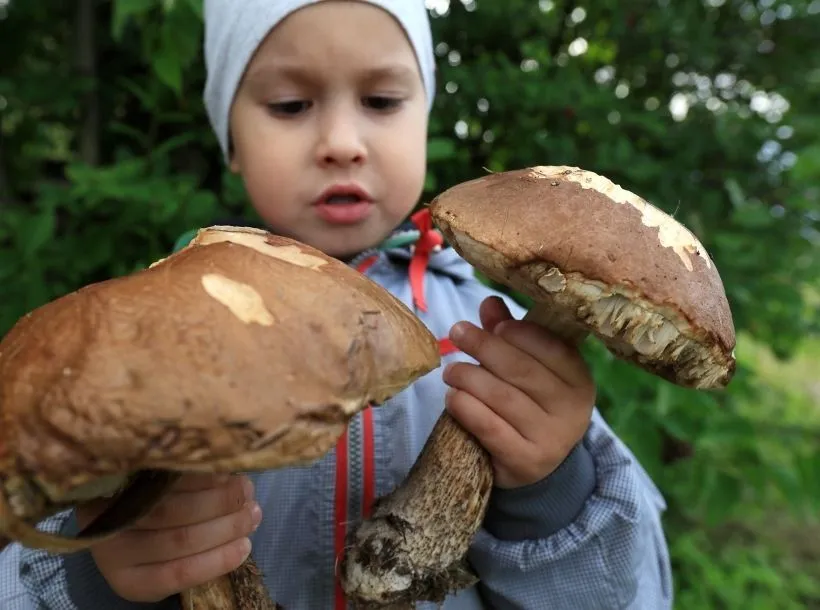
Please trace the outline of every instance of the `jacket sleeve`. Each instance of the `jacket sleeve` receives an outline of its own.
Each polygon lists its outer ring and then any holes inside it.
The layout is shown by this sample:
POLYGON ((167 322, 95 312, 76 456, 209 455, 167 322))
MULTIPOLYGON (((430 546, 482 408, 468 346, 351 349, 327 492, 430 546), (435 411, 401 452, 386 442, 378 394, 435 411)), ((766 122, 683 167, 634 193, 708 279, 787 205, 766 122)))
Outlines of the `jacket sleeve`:
MULTIPOLYGON (((21 548, 18 566, 20 582, 32 603, 30 607, 39 610, 85 610, 102 607, 106 610, 180 610, 178 600, 174 597, 157 604, 129 602, 118 596, 111 588, 98 569, 89 552, 85 551, 62 555, 56 555, 35 549, 21 548)), ((76 535, 78 529, 72 510, 53 516, 39 524, 39 528, 52 533, 61 532, 66 535, 76 535)))
POLYGON ((672 607, 672 585, 669 555, 661 524, 661 513, 666 507, 662 496, 630 451, 615 435, 596 410, 586 435, 561 466, 547 478, 530 486, 512 490, 494 490, 483 528, 478 533, 468 556, 480 579, 479 589, 487 606, 499 610, 541 610, 612 610, 665 610, 672 607))
POLYGON ((34 600, 29 595, 20 578, 20 555, 22 548, 18 543, 11 543, 4 547, 0 554, 0 609, 5 610, 37 610, 34 600))

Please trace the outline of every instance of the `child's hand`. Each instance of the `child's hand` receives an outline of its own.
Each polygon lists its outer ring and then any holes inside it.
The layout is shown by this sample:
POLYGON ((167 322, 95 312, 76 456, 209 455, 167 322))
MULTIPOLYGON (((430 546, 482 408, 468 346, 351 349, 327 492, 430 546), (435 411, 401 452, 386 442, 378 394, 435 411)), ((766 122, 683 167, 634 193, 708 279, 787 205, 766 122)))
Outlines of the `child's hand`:
MULTIPOLYGON (((253 499, 253 486, 246 476, 187 475, 179 480, 173 490, 147 515, 132 528, 90 548, 93 558, 107 582, 120 597, 133 602, 156 602, 229 573, 240 565, 250 553, 249 535, 255 530, 261 518, 261 512, 253 499)), ((83 528, 101 509, 77 510, 78 525, 83 528)))
POLYGON ((442 377, 450 387, 445 407, 465 429, 474 435, 492 456, 496 486, 504 488, 518 487, 537 482, 555 470, 586 433, 595 401, 595 388, 590 372, 577 349, 564 343, 535 324, 514 320, 501 299, 492 296, 483 302, 480 309, 481 329, 467 322, 455 324, 449 337, 457 347, 477 360, 481 365, 461 362, 448 365, 442 377))

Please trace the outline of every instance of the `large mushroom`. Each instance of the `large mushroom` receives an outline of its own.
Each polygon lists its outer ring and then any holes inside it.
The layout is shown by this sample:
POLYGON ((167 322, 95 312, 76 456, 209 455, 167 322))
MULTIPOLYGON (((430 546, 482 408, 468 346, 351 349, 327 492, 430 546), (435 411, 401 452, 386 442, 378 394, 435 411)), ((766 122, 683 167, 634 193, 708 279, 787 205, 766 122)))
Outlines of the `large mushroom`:
MULTIPOLYGON (((718 270, 697 238, 672 217, 600 175, 574 167, 549 166, 491 174, 450 188, 433 200, 429 208, 434 220, 454 249, 489 278, 531 298, 535 302, 524 318, 542 325, 569 342, 578 343, 590 334, 602 341, 613 354, 677 385, 700 389, 723 388, 733 377, 735 336, 732 317, 718 270)), ((367 606, 407 604, 420 600, 442 601, 448 593, 477 582, 465 559, 470 542, 482 522, 492 486, 492 468, 486 452, 445 412, 438 420, 419 457, 402 485, 376 503, 371 518, 354 529, 342 569, 343 586, 349 597, 367 606)))
MULTIPOLYGON (((436 340, 407 307, 375 283, 339 261, 301 243, 254 229, 214 227, 200 231, 189 246, 140 272, 88 286, 42 306, 20 319, 0 344, 0 533, 27 546, 62 553, 79 550, 128 526, 147 512, 182 472, 223 473, 262 470, 308 463, 330 451, 353 416, 371 404, 379 404, 440 363, 436 340), (65 538, 35 529, 36 523, 52 513, 86 502, 111 497, 110 507, 76 538, 65 538)), ((230 576, 183 593, 182 608, 202 610, 262 610, 274 608, 251 558, 230 576)))

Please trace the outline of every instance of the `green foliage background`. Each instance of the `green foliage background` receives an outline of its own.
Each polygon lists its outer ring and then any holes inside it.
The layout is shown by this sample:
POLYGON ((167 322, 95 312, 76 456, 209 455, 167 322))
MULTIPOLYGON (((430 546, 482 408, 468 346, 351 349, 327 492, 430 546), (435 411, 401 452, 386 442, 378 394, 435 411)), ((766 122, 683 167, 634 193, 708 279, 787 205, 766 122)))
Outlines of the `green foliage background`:
MULTIPOLYGON (((816 547, 820 493, 820 315, 820 119, 816 113, 820 92, 820 1, 712 0, 671 3, 667 0, 600 0, 586 4, 565 0, 464 1, 433 13, 439 63, 439 94, 431 122, 428 196, 479 173, 540 164, 578 165, 604 174, 674 214, 698 234, 719 266, 732 304, 739 336, 739 373, 727 392, 697 393, 676 388, 617 362, 592 343, 586 348, 598 380, 600 408, 658 482, 670 503, 666 521, 675 567, 678 608, 704 610, 730 608, 820 609, 820 554, 816 547)), ((250 214, 241 184, 225 172, 202 107, 201 0, 11 1, 0 15, 0 335, 27 311, 84 284, 133 271, 164 255, 182 231, 210 223, 219 213, 250 214)))

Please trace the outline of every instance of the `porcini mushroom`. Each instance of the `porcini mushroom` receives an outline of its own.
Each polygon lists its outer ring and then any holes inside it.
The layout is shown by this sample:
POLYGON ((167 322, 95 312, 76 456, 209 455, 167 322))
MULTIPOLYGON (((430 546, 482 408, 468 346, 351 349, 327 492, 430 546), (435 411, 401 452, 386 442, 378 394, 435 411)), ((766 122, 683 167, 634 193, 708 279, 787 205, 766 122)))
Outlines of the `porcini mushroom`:
MULTIPOLYGON (((330 451, 352 417, 370 404, 379 404, 440 364, 436 339, 402 302, 352 268, 306 245, 256 229, 213 227, 201 230, 189 246, 139 272, 84 287, 24 315, 0 343, 0 533, 27 546, 63 553, 83 549, 131 524, 153 506, 181 473, 223 473, 271 469, 308 463, 330 451), (109 509, 75 538, 64 538, 34 529, 37 521, 66 508, 104 497, 114 497, 109 509)), ((227 578, 183 593, 183 608, 202 610, 262 610, 274 608, 251 559, 227 578)))
MULTIPOLYGON (((731 312, 717 268, 696 236, 670 216, 602 176, 574 167, 550 166, 492 174, 457 185, 439 195, 429 206, 432 217, 454 249, 488 277, 531 298, 535 303, 524 318, 542 325, 565 340, 577 344, 590 334, 601 340, 614 355, 675 384, 696 389, 723 388, 733 377, 735 336, 731 312)), ((395 491, 377 502, 370 518, 355 529, 342 567, 343 586, 349 597, 371 607, 424 600, 442 601, 448 593, 477 582, 464 558, 473 537, 482 522, 492 486, 492 469, 487 454, 446 412, 440 417, 409 475, 395 491)))

